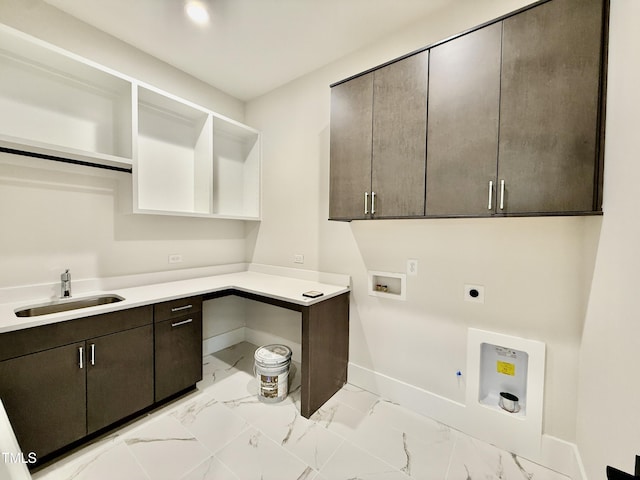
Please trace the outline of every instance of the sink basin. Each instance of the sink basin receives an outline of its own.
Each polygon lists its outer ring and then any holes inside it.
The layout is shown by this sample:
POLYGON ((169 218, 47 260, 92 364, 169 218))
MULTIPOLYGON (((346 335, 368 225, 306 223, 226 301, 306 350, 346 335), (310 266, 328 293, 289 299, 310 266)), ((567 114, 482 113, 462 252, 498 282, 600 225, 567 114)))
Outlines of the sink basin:
POLYGON ((64 299, 57 301, 31 306, 15 311, 16 317, 31 317, 55 313, 95 306, 119 302, 125 299, 124 298, 114 294, 101 295, 76 299, 64 299))

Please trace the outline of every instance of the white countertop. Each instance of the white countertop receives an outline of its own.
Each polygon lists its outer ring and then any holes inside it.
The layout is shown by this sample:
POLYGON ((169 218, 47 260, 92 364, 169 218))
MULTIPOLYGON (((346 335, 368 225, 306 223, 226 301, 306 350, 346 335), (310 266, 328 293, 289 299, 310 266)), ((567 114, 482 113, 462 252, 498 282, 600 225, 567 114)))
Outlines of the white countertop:
POLYGON ((182 280, 104 291, 84 292, 80 295, 74 295, 70 300, 75 300, 100 294, 115 294, 125 298, 121 302, 32 317, 16 317, 15 311, 28 307, 46 303, 47 299, 41 299, 0 304, 0 333, 45 325, 62 321, 121 310, 185 297, 210 293, 232 289, 255 294, 304 306, 315 304, 349 291, 349 286, 323 283, 317 281, 251 271, 242 271, 232 273, 182 280), (316 298, 306 298, 301 293, 312 290, 323 292, 323 296, 316 298))

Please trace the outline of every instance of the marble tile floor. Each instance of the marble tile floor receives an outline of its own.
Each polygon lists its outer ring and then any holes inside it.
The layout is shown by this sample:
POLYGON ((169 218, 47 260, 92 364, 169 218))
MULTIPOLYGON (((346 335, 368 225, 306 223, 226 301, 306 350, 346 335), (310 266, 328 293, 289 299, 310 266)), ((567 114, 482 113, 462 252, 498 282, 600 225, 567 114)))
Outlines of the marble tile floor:
POLYGON ((104 437, 32 475, 35 480, 409 480, 568 480, 568 478, 387 401, 351 385, 346 385, 309 420, 299 414, 300 365, 293 363, 291 369, 291 392, 285 401, 275 404, 261 403, 257 397, 257 382, 253 375, 253 353, 257 347, 245 342, 204 358, 204 378, 194 392, 104 437))

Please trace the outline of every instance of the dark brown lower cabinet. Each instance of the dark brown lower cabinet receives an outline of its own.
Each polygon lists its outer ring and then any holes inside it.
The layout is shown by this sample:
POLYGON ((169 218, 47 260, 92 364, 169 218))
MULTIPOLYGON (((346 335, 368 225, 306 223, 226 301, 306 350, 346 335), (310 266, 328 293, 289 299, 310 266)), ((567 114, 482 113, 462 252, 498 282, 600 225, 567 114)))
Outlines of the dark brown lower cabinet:
POLYGON ((0 395, 19 443, 25 455, 33 452, 40 458, 81 438, 86 435, 86 376, 84 366, 84 341, 15 358, 0 362, 0 395))
POLYGON ((153 325, 148 325, 88 340, 86 344, 87 372, 87 433, 93 433, 149 406, 154 403, 153 368, 153 325))
POLYGON ((153 306, 146 306, 0 334, 0 395, 22 451, 25 455, 34 452, 38 461, 64 447, 145 408, 153 403, 153 306))
POLYGON ((194 385, 202 379, 202 312, 198 311, 184 316, 158 322, 155 325, 155 400, 159 401, 194 385))

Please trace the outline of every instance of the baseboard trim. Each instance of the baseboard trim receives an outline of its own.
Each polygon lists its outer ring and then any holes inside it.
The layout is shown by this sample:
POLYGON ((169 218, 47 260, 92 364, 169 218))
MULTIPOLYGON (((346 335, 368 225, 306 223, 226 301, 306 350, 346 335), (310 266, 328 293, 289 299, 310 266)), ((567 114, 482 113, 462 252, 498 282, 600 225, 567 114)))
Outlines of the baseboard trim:
POLYGON ((282 337, 265 332, 245 327, 245 341, 253 344, 257 346, 273 344, 282 344, 288 346, 292 351, 292 359, 297 362, 301 362, 301 352, 302 348, 301 344, 282 337))
POLYGON ((245 331, 246 327, 240 327, 228 332, 203 340, 203 355, 209 355, 229 347, 245 341, 246 335, 245 331))
POLYGON ((301 344, 292 341, 279 336, 245 327, 240 327, 231 331, 208 338, 203 341, 203 355, 209 355, 244 341, 251 343, 257 346, 272 344, 283 344, 288 346, 292 351, 292 359, 297 362, 301 362, 301 344))

